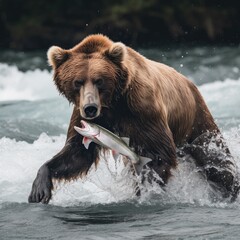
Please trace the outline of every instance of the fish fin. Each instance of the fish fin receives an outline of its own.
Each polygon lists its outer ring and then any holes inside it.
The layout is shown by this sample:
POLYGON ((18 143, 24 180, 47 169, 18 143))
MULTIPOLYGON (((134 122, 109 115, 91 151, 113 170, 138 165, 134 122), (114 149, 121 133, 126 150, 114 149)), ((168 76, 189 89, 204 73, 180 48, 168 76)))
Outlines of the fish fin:
POLYGON ((127 145, 128 146, 129 146, 130 138, 126 137, 121 137, 121 138, 127 145))
POLYGON ((139 159, 140 160, 138 164, 135 164, 133 165, 135 170, 137 174, 137 175, 141 175, 140 174, 143 168, 148 162, 152 161, 152 159, 145 157, 140 156, 139 159))
POLYGON ((84 148, 88 149, 90 144, 92 141, 90 138, 84 137, 83 136, 82 144, 86 147, 84 148))
POLYGON ((120 154, 114 150, 112 150, 112 154, 115 161, 118 159, 120 154))

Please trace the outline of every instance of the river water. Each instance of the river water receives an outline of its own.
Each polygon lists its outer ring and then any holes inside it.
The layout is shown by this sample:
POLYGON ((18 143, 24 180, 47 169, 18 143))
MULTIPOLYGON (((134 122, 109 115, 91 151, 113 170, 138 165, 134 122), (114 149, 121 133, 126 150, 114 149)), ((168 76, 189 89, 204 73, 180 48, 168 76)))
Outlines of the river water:
MULTIPOLYGON (((52 73, 47 65, 44 52, 34 52, 30 53, 1 51, 0 56, 0 240, 17 239, 165 239, 239 239, 240 233, 240 197, 233 203, 223 202, 213 202, 211 198, 211 189, 208 183, 201 176, 191 159, 181 158, 177 169, 173 171, 173 176, 169 183, 164 191, 155 185, 145 186, 142 196, 137 199, 134 194, 134 184, 136 180, 128 174, 128 169, 123 166, 121 159, 115 163, 110 155, 106 157, 102 156, 98 168, 92 167, 88 176, 84 179, 66 183, 55 183, 55 189, 49 205, 35 204, 28 204, 27 199, 30 192, 32 183, 40 166, 60 150, 64 144, 72 108, 64 98, 59 95, 52 81, 52 73)), ((141 53, 150 58, 168 64, 180 71, 197 84, 224 136, 235 159, 237 166, 240 167, 240 47, 179 47, 167 49, 140 49, 141 53)))

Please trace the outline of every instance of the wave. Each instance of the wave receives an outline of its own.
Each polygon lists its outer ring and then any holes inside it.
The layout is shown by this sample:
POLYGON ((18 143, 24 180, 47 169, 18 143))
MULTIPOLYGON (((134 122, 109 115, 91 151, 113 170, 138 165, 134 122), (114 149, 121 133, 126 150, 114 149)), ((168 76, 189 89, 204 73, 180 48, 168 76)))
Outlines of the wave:
POLYGON ((51 79, 51 73, 46 70, 41 70, 37 69, 29 71, 23 72, 19 70, 16 66, 10 66, 6 64, 0 63, 0 101, 13 100, 33 100, 51 98, 57 97, 59 95, 51 79))
MULTIPOLYGON (((0 101, 19 100, 37 100, 42 99, 55 98, 59 96, 59 94, 52 80, 52 73, 47 70, 42 70, 38 69, 26 71, 25 72, 21 71, 15 66, 11 66, 4 63, 0 63, 0 101)), ((234 78, 226 78, 222 81, 216 81, 208 83, 204 83, 203 85, 199 86, 199 88, 203 95, 210 104, 211 105, 220 102, 224 104, 229 103, 230 106, 236 96, 239 101, 240 97, 238 93, 240 89, 240 78, 232 79, 234 78)), ((196 77, 193 75, 188 75, 189 78, 196 82, 196 77)), ((236 72, 238 68, 234 68, 236 72)))
MULTIPOLYGON (((50 204, 62 206, 72 206, 84 203, 97 204, 116 203, 124 201, 135 201, 138 203, 152 203, 161 201, 163 203, 183 203, 203 205, 212 205, 211 197, 211 189, 208 182, 204 179, 196 168, 193 162, 187 158, 179 159, 179 164, 177 169, 171 172, 173 175, 164 192, 157 184, 145 185, 140 199, 136 199, 134 192, 136 184, 139 180, 131 175, 129 167, 125 167, 120 158, 116 163, 110 154, 104 156, 102 152, 97 169, 94 164, 85 178, 69 182, 55 182, 55 187, 50 204)), ((27 202, 27 198, 30 192, 32 183, 40 166, 58 152, 63 147, 66 135, 61 135, 57 137, 51 137, 43 132, 38 139, 31 144, 23 141, 17 141, 14 139, 4 138, 0 139, 0 153, 1 157, 0 180, 0 184, 1 196, 0 203, 9 202, 27 202)), ((240 127, 224 133, 227 141, 236 161, 238 168, 240 167, 240 145, 239 141, 240 131, 240 127)), ((226 206, 226 203, 217 203, 217 206, 226 206)), ((238 198, 236 204, 240 204, 238 198)))
POLYGON ((233 79, 228 79, 228 78, 223 81, 218 81, 210 83, 205 84, 199 87, 199 89, 212 112, 214 116, 215 115, 219 117, 240 117, 240 112, 235 110, 239 108, 240 98, 240 78, 235 80, 233 79))
MULTIPOLYGON (((0 153, 1 157, 0 180, 1 197, 0 202, 26 202, 31 189, 32 183, 40 166, 58 152, 64 145, 66 136, 62 135, 57 137, 50 137, 43 132, 38 139, 31 144, 24 141, 17 141, 14 139, 4 138, 0 139, 0 153)), ((93 166, 86 178, 82 180, 65 183, 63 182, 55 184, 55 190, 53 196, 52 204, 61 205, 67 204, 68 205, 75 204, 78 202, 87 202, 98 203, 102 202, 106 203, 125 199, 132 195, 134 188, 130 187, 132 181, 127 173, 128 169, 124 167, 122 161, 115 162, 113 158, 110 155, 105 159, 109 159, 108 164, 102 156, 100 162, 98 169, 93 166), (124 192, 120 191, 121 187, 124 188, 124 192)))

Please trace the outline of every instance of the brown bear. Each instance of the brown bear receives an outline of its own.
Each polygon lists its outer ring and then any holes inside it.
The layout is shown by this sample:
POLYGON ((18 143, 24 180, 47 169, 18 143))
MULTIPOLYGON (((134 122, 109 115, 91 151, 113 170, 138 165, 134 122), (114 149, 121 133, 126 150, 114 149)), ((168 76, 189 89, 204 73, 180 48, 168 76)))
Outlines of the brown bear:
POLYGON ((74 126, 80 126, 81 119, 96 123, 121 136, 130 138, 130 145, 134 148, 136 153, 142 156, 150 157, 152 161, 147 164, 151 170, 149 174, 154 171, 161 177, 160 185, 166 184, 171 174, 171 169, 177 167, 176 149, 180 147, 194 158, 197 166, 201 168, 209 181, 226 197, 236 197, 238 190, 237 171, 232 157, 213 118, 196 86, 184 76, 169 66, 148 59, 132 49, 119 42, 113 42, 107 37, 100 34, 96 34, 87 37, 69 51, 53 45, 48 52, 48 60, 54 71, 54 81, 60 93, 64 95, 74 106, 67 135, 66 144, 60 152, 40 168, 36 178, 33 183, 32 190, 29 197, 29 202, 37 202, 48 203, 51 198, 51 191, 53 187, 52 179, 69 180, 85 175, 93 163, 97 164, 100 147, 92 142, 87 150, 82 144, 82 136, 74 130, 74 126))

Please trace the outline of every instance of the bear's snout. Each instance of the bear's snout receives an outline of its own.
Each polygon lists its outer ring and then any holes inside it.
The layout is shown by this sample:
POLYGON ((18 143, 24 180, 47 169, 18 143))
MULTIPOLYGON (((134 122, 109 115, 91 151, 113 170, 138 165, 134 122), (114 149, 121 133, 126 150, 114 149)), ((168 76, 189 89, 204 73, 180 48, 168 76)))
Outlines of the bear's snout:
POLYGON ((86 116, 86 118, 95 118, 97 115, 98 110, 98 106, 95 104, 87 104, 82 108, 84 108, 84 112, 86 116))
POLYGON ((91 119, 95 118, 99 116, 101 110, 101 106, 98 88, 93 84, 90 82, 88 82, 81 88, 80 93, 80 100, 79 104, 80 108, 80 113, 83 118, 87 119, 91 119))

